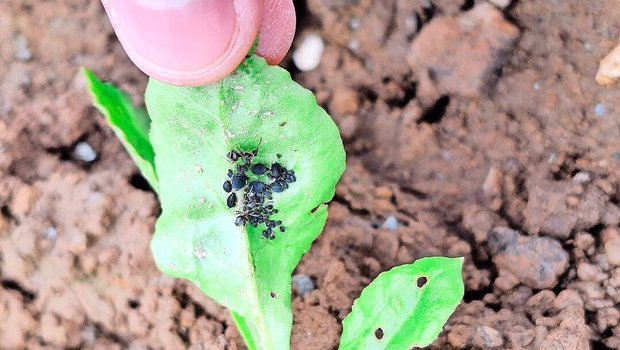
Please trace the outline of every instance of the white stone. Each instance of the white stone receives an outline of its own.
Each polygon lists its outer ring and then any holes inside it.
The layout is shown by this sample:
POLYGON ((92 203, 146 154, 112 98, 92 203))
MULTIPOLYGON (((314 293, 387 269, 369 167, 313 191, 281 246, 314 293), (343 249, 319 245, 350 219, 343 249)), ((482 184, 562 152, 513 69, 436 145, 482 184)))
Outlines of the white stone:
POLYGON ((85 162, 90 162, 94 161, 97 157, 97 155, 95 151, 88 143, 84 142, 79 142, 76 146, 74 152, 76 157, 81 160, 85 162))
POLYGON ((313 291, 315 288, 314 283, 311 278, 307 275, 303 274, 298 274, 293 276, 292 281, 293 279, 293 287, 298 294, 303 297, 306 293, 313 291))
POLYGON ((492 4, 496 6, 496 7, 500 9, 504 9, 510 5, 512 1, 513 0, 487 0, 492 4))
POLYGON ((600 61, 598 70, 595 78, 597 83, 603 85, 608 85, 612 84, 620 78, 620 44, 618 44, 609 54, 600 61))
POLYGON ((399 225, 399 224, 396 218, 392 215, 390 215, 385 221, 382 226, 382 227, 393 231, 398 229, 399 225))
POLYGON ((317 34, 310 34, 304 38, 304 39, 298 48, 294 52, 292 58, 296 67, 302 71, 310 71, 316 68, 320 63, 322 54, 325 46, 322 38, 317 34))
POLYGON ((27 40, 24 36, 20 34, 13 38, 13 44, 15 49, 14 56, 17 60, 27 61, 32 58, 32 54, 29 49, 27 40))
POLYGON ((580 171, 573 176, 573 181, 577 183, 587 183, 591 181, 591 177, 589 173, 588 172, 580 171))
POLYGON ((55 228, 53 227, 48 227, 44 234, 46 239, 52 240, 56 238, 57 236, 57 232, 55 228))

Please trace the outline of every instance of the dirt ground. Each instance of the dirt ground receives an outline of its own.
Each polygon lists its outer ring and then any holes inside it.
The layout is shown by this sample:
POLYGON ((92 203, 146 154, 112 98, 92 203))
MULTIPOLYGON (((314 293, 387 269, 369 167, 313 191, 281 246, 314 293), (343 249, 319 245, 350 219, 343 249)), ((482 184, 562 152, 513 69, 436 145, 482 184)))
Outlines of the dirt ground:
MULTIPOLYGON (((501 11, 484 0, 310 0, 298 2, 299 30, 295 46, 309 33, 318 33, 327 44, 318 69, 300 73, 288 59, 284 64, 301 84, 311 89, 340 126, 348 154, 348 168, 337 190, 326 229, 299 266, 295 277, 293 349, 336 349, 343 319, 361 289, 383 270, 429 255, 464 256, 465 298, 432 348, 451 349, 620 349, 620 86, 599 87, 594 80, 599 60, 616 45, 620 36, 620 3, 616 0, 516 1, 501 11)), ((117 42, 98 1, 58 0, 0 0, 0 349, 244 349, 229 314, 188 283, 162 276, 153 263, 148 245, 159 208, 156 199, 100 115, 92 108, 78 69, 85 65, 135 95, 138 104, 147 79, 131 64, 117 42), (85 141, 97 154, 93 162, 82 152, 85 141)))

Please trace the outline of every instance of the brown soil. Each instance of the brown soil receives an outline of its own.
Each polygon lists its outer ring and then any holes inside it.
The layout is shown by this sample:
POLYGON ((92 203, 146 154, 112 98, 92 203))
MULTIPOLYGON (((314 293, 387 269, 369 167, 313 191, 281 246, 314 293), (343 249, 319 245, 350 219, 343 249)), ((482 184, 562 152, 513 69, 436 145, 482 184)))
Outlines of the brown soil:
MULTIPOLYGON (((295 286, 293 349, 336 349, 342 321, 361 289, 383 270, 429 255, 465 256, 465 299, 433 347, 437 348, 526 349, 620 349, 620 127, 620 87, 603 88, 593 82, 598 62, 616 43, 620 34, 620 4, 615 0, 517 1, 502 13, 482 0, 310 0, 299 3, 300 39, 310 32, 319 32, 327 44, 319 69, 302 74, 286 63, 297 81, 312 89, 342 129, 348 153, 348 167, 330 209, 330 219, 324 232, 295 273, 309 276, 316 288, 301 295, 301 284, 295 286)), ((116 139, 92 107, 77 69, 85 65, 139 97, 147 79, 126 59, 97 1, 60 0, 50 1, 0 0, 0 349, 127 349, 241 349, 243 345, 228 313, 186 282, 165 278, 153 265, 148 243, 159 208, 155 198, 116 139), (78 142, 88 142, 98 154, 95 162, 82 162, 73 151, 78 142)))

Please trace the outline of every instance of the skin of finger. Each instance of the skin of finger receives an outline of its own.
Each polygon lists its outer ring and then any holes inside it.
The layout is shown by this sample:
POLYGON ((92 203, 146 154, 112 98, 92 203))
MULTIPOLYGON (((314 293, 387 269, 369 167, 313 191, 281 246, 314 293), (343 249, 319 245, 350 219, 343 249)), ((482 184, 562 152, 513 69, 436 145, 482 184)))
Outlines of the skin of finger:
POLYGON ((278 64, 283 60, 290 48, 294 39, 296 23, 296 15, 294 5, 292 0, 265 0, 265 8, 261 25, 259 31, 259 43, 255 52, 260 56, 265 58, 269 64, 278 64))
MULTIPOLYGON (((235 0, 230 12, 226 5, 211 7, 216 13, 206 13, 209 9, 204 0, 180 0, 187 8, 170 1, 157 0, 153 4, 157 9, 148 8, 144 11, 144 0, 104 0, 104 5, 124 49, 135 64, 148 75, 158 80, 175 85, 192 86, 205 85, 219 80, 234 70, 244 58, 256 38, 261 21, 264 8, 264 0, 235 0), (227 15, 235 25, 232 34, 226 37, 226 31, 208 26, 232 26, 224 20, 227 15), (125 13, 121 11, 136 11, 136 7, 132 8, 124 2, 135 2, 143 6, 134 13, 125 13), (137 30, 131 33, 131 25, 138 24, 137 30), (122 21, 136 21, 128 26, 122 21), (223 45, 216 40, 227 40, 223 45), (216 52, 209 52, 214 47, 216 52), (165 3, 172 3, 167 7, 165 3), (141 39, 147 43, 140 43, 141 39), (205 21, 210 20, 210 24, 205 21)), ((209 6, 220 0, 207 0, 209 6)))

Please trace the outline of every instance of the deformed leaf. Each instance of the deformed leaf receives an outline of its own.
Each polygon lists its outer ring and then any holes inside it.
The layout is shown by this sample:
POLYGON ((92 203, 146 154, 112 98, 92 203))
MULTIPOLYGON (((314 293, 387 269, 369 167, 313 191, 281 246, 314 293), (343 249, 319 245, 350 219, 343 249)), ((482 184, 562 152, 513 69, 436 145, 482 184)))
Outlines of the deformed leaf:
POLYGON ((398 266, 387 272, 382 273, 368 286, 363 290, 360 297, 354 302, 351 313, 343 320, 343 332, 340 343, 339 350, 408 350, 414 347, 424 347, 430 345, 438 336, 449 317, 460 303, 464 294, 464 288, 461 275, 463 258, 428 257, 420 259, 412 264, 398 266))
POLYGON ((146 102, 152 120, 151 135, 160 187, 159 195, 162 207, 151 246, 157 266, 168 275, 192 280, 209 296, 230 309, 250 349, 283 350, 290 348, 291 312, 291 273, 322 229, 327 218, 327 203, 333 197, 335 186, 344 171, 345 155, 337 127, 325 111, 318 106, 312 93, 292 81, 288 72, 278 67, 271 67, 261 58, 252 55, 235 72, 220 82, 206 87, 178 87, 151 80, 147 89, 146 102), (251 224, 239 221, 240 216, 251 216, 245 208, 249 200, 245 197, 264 190, 250 190, 252 181, 261 181, 269 185, 269 194, 259 208, 273 207, 268 219, 279 223, 273 239, 265 239, 266 223, 251 224), (239 170, 244 160, 229 161, 230 151, 246 154, 248 165, 257 166, 256 172, 283 168, 290 173, 288 188, 275 188, 280 184, 265 175, 258 175, 248 170, 239 170), (232 181, 234 196, 224 190, 224 183, 230 180, 229 171, 249 177, 232 181))
POLYGON ((153 189, 157 192, 159 188, 157 175, 155 169, 154 152, 149 137, 150 120, 145 110, 133 106, 129 97, 124 93, 110 84, 104 83, 95 76, 91 71, 84 69, 83 73, 87 81, 89 90, 93 98, 94 104, 101 113, 105 116, 107 121, 130 155, 145 178, 153 189))

